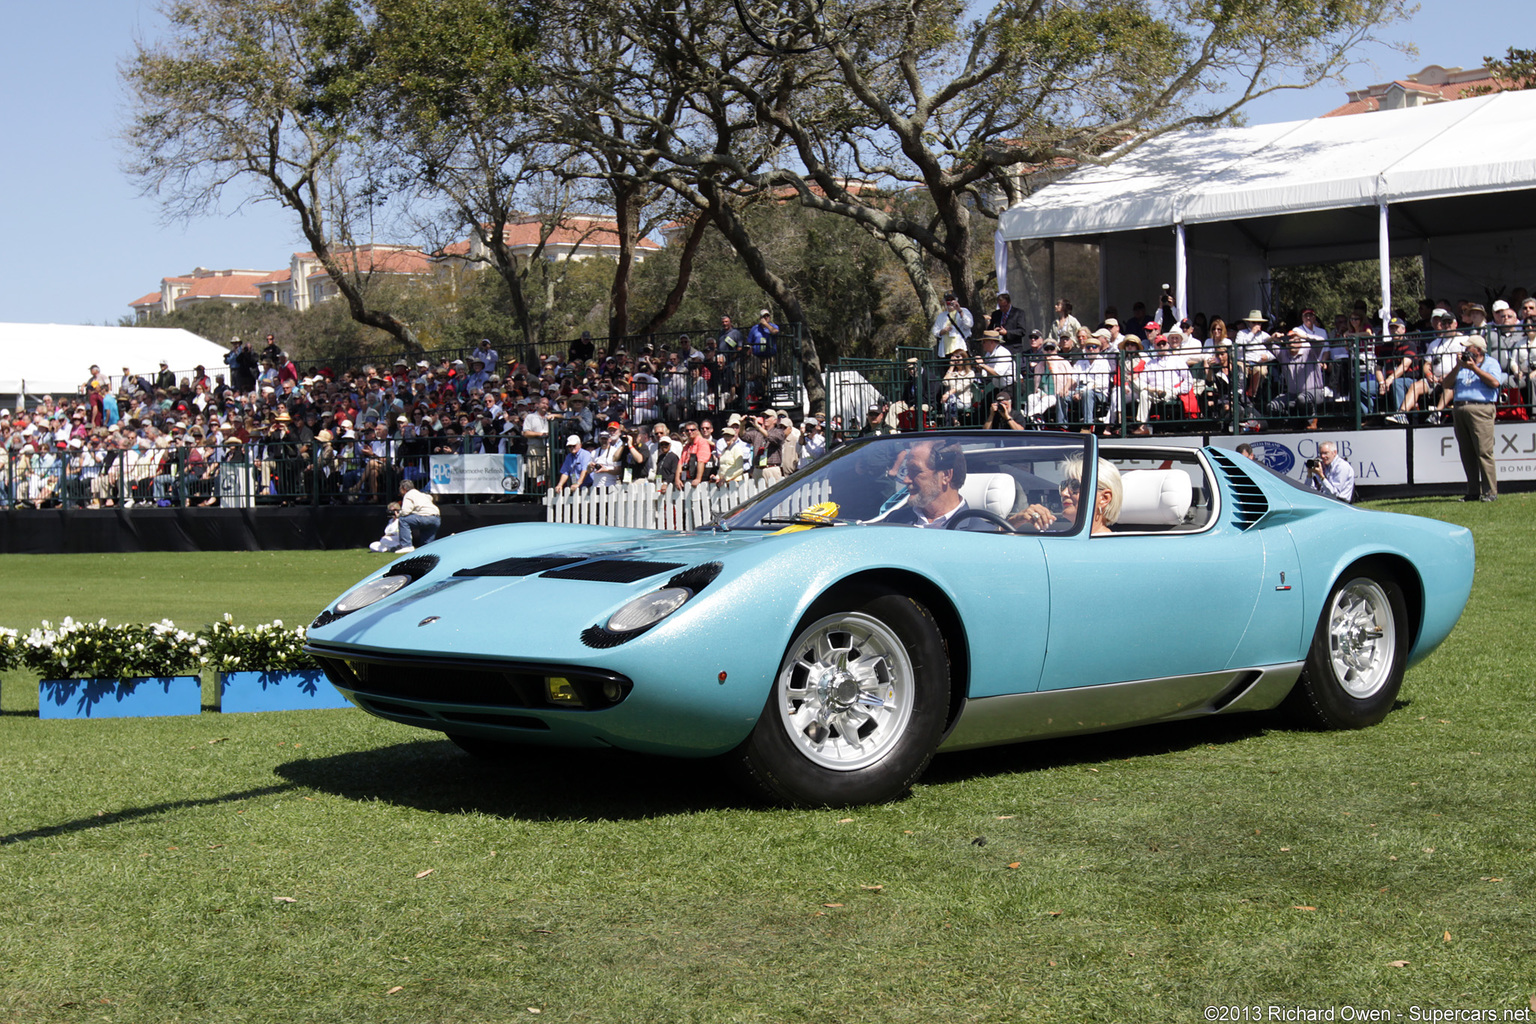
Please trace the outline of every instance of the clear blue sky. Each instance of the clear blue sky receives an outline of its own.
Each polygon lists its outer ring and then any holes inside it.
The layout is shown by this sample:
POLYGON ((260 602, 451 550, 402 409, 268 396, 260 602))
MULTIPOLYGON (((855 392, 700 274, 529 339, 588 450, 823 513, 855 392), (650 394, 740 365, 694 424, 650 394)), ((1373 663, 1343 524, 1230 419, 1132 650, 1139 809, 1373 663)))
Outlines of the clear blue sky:
MULTIPOLYGON (((199 265, 211 268, 278 269, 286 266, 291 252, 304 247, 291 219, 273 204, 246 205, 188 223, 165 224, 154 199, 141 196, 122 169, 125 153, 115 138, 126 118, 126 97, 117 73, 135 38, 154 39, 164 26, 156 4, 137 0, 57 0, 52 4, 8 3, 4 59, 0 63, 0 136, 6 143, 0 165, 0 286, 4 301, 0 322, 113 323, 130 312, 127 303, 158 288, 161 277, 185 273, 199 265)), ((1428 64, 1470 67, 1512 45, 1530 47, 1536 40, 1518 28, 1528 21, 1529 9, 1508 0, 1425 0, 1417 17, 1392 32, 1396 38, 1418 44, 1417 58, 1382 49, 1350 78, 1351 88, 1402 77, 1428 64)), ((1344 102, 1344 87, 1330 85, 1268 99, 1250 109, 1250 124, 1297 119, 1323 112, 1344 102)))

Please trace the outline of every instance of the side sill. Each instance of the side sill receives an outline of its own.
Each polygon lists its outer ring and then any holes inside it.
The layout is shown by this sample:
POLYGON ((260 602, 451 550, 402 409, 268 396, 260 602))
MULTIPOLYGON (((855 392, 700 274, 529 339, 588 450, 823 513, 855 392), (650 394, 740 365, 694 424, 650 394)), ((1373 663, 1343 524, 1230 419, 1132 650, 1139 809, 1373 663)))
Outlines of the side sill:
POLYGON ((1303 661, 1262 667, 980 698, 967 701, 956 724, 939 749, 948 752, 1028 740, 1098 732, 1163 721, 1274 707, 1287 695, 1303 667, 1303 661))

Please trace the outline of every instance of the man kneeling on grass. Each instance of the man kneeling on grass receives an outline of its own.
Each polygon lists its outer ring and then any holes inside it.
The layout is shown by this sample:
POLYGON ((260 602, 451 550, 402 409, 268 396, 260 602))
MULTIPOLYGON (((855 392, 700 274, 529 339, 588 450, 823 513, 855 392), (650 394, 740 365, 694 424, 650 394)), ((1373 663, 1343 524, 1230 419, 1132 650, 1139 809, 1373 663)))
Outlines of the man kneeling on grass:
POLYGON ((399 553, 408 553, 414 551, 418 538, 423 545, 434 539, 441 524, 440 512, 430 496, 416 488, 414 482, 407 480, 400 485, 400 515, 398 521, 399 553))

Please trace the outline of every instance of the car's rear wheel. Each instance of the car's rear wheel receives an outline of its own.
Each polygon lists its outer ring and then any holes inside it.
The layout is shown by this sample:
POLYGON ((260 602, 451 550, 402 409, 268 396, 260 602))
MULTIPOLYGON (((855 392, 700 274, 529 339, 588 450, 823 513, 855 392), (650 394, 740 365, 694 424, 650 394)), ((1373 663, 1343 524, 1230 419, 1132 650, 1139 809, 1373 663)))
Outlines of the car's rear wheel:
POLYGON ((949 670, 942 636, 928 608, 900 594, 880 592, 816 608, 787 649, 761 716, 752 734, 737 753, 749 777, 773 800, 799 806, 833 806, 887 801, 906 793, 929 764, 942 733, 949 692, 949 670))
POLYGON ((1317 627, 1303 673, 1287 700, 1287 709, 1305 723, 1333 729, 1361 728, 1381 721, 1393 707, 1402 682, 1409 642, 1406 604, 1400 587, 1390 578, 1347 574, 1332 588, 1317 627))

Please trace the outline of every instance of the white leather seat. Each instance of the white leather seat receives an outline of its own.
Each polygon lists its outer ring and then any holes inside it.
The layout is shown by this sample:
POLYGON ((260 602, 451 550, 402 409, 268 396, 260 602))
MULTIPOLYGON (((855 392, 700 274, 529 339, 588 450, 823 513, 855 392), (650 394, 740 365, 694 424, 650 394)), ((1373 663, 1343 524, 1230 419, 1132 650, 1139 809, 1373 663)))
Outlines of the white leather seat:
POLYGON ((1014 478, 1006 473, 969 473, 959 490, 969 507, 988 511, 1000 516, 1006 517, 1013 512, 1017 493, 1017 486, 1014 478))
POLYGON ((1193 488, 1189 475, 1181 470, 1130 470, 1122 474, 1122 505, 1115 526, 1175 526, 1183 523, 1193 501, 1193 488))

